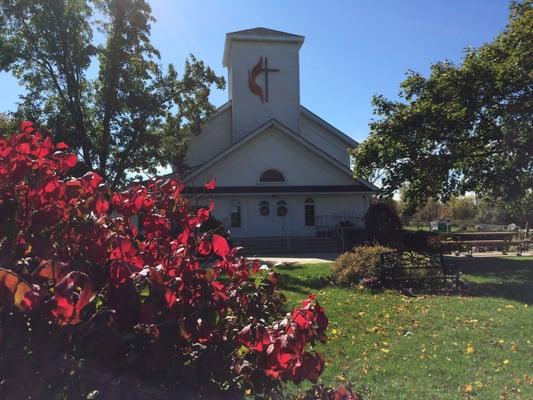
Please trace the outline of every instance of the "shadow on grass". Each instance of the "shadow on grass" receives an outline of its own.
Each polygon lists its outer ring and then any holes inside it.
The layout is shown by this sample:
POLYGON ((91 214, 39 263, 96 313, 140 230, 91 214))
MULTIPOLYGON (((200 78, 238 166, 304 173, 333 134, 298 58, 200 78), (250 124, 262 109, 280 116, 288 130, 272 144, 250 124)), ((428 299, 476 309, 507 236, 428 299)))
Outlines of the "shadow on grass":
MULTIPOLYGON (((452 291, 446 291, 446 295, 465 295, 501 298, 505 298, 533 305, 533 257, 494 257, 450 257, 450 260, 456 263, 462 273, 461 280, 466 285, 466 290, 452 291)), ((324 269, 317 271, 313 269, 311 265, 297 264, 288 264, 276 269, 282 277, 282 289, 304 295, 332 285, 332 277, 324 269)), ((435 294, 442 293, 442 289, 434 290, 427 290, 420 289, 414 290, 414 294, 431 293, 435 294)))
POLYGON ((318 272, 313 270, 311 265, 291 263, 275 269, 281 275, 282 289, 304 295, 325 287, 332 285, 332 275, 323 271, 318 272))
POLYGON ((454 257, 452 260, 457 264, 463 275, 461 280, 466 282, 472 288, 473 296, 501 297, 526 303, 533 304, 533 258, 529 257, 484 257, 458 258, 454 257))

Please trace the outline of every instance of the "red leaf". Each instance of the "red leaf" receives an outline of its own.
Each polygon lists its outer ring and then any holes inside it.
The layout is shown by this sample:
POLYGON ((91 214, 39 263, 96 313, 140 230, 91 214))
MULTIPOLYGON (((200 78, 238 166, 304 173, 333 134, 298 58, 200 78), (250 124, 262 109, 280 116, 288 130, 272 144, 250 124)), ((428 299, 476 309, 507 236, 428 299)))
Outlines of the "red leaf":
POLYGON ((11 153, 12 149, 12 147, 6 145, 5 147, 4 147, 0 145, 0 157, 6 157, 11 153))
POLYGON ((216 254, 221 257, 225 257, 229 254, 230 250, 230 249, 229 245, 225 238, 217 234, 213 234, 212 239, 213 249, 215 253, 216 254))
POLYGON ((76 166, 77 164, 77 157, 75 154, 71 153, 69 153, 65 160, 65 165, 70 168, 72 168, 76 166))
POLYGON ((15 273, 9 270, 0 267, 0 305, 10 308, 13 305, 21 309, 31 310, 33 303, 33 296, 32 298, 33 291, 32 287, 15 273))
POLYGON ((252 261, 252 271, 253 273, 257 273, 259 270, 261 266, 260 260, 256 259, 252 261))
POLYGON ((347 388, 343 385, 340 385, 335 391, 334 400, 360 400, 360 399, 359 395, 353 393, 347 388))
POLYGON ((168 289, 166 289, 165 294, 165 298, 167 307, 171 307, 176 303, 177 297, 176 292, 168 289))
POLYGON ((266 351, 267 347, 272 343, 272 339, 266 328, 262 325, 258 325, 252 326, 251 324, 244 327, 239 334, 238 337, 239 342, 251 350, 261 352, 266 351))
POLYGON ((19 151, 24 154, 30 154, 30 144, 28 143, 21 143, 19 146, 19 151))
POLYGON ((58 142, 55 147, 57 151, 68 150, 69 148, 69 147, 66 143, 62 142, 58 142))
POLYGON ((95 209, 98 215, 100 215, 107 212, 109 209, 109 203, 107 200, 100 198, 99 198, 96 200, 95 209))
POLYGON ((56 302, 56 307, 51 311, 59 325, 74 324, 81 322, 81 313, 84 307, 93 299, 94 295, 90 279, 85 273, 78 271, 72 271, 58 282, 55 287, 54 295, 56 302))
POLYGON ((50 260, 44 260, 34 272, 33 274, 34 276, 43 278, 47 280, 57 280, 62 277, 63 273, 67 268, 67 264, 62 262, 50 260))
POLYGON ((139 256, 136 248, 133 243, 133 241, 126 237, 121 237, 116 240, 116 246, 111 252, 109 257, 111 260, 116 259, 121 260, 131 265, 135 266, 139 271, 143 266, 143 259, 139 256))
POLYGON ((208 220, 209 219, 210 211, 207 209, 202 207, 197 210, 197 219, 198 219, 197 223, 200 224, 208 220))
POLYGON ((202 255, 206 256, 210 254, 212 250, 212 246, 210 242, 209 241, 204 239, 204 240, 201 241, 198 247, 198 252, 202 255))
POLYGON ((52 180, 46 183, 46 184, 44 187, 44 191, 45 193, 49 193, 53 192, 57 189, 59 185, 59 181, 58 178, 56 178, 52 180))
POLYGON ((127 264, 122 261, 118 260, 114 260, 111 264, 109 268, 110 278, 115 287, 121 286, 122 285, 129 280, 132 273, 128 267, 127 264))
POLYGON ((156 237, 160 237, 167 236, 169 232, 170 228, 170 221, 165 217, 160 215, 154 214, 146 216, 143 222, 143 226, 147 237, 149 239, 156 237))
POLYGON ((212 179, 205 184, 204 183, 204 188, 207 190, 214 190, 216 187, 216 180, 217 179, 213 178, 212 179))
POLYGON ((20 129, 21 131, 26 133, 26 131, 30 131, 34 129, 34 125, 32 122, 28 121, 22 121, 20 125, 20 129))

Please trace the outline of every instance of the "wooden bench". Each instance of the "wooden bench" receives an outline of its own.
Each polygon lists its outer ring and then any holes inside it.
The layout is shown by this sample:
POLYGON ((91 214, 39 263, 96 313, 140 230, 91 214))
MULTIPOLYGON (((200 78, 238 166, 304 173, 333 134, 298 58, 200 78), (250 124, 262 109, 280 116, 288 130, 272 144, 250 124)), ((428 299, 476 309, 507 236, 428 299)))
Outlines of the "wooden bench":
POLYGON ((441 283, 445 285, 450 282, 456 290, 458 289, 460 273, 456 265, 445 260, 442 254, 424 254, 412 252, 408 252, 395 251, 381 254, 381 281, 385 284, 389 283, 395 286, 400 286, 407 285, 411 288, 413 283, 441 283))
POLYGON ((490 248, 501 249, 503 254, 507 254, 510 247, 512 246, 516 246, 518 256, 529 249, 529 240, 446 240, 441 242, 444 249, 457 249, 458 252, 461 249, 466 249, 468 255, 473 256, 473 248, 481 249, 490 248))

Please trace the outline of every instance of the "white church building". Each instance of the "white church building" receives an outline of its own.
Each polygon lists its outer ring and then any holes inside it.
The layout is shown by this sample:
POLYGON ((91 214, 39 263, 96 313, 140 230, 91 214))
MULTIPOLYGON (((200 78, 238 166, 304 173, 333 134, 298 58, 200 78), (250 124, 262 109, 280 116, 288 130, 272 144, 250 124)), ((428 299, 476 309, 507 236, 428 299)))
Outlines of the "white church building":
POLYGON ((189 169, 184 179, 190 193, 204 193, 203 184, 212 178, 216 178, 216 189, 204 195, 215 200, 215 217, 224 223, 234 238, 319 236, 341 225, 359 225, 377 188, 365 180, 352 177, 348 149, 358 145, 354 140, 300 104, 299 53, 305 37, 264 28, 255 28, 226 34, 223 62, 228 71, 229 101, 221 106, 198 135, 192 137, 186 160, 189 169))

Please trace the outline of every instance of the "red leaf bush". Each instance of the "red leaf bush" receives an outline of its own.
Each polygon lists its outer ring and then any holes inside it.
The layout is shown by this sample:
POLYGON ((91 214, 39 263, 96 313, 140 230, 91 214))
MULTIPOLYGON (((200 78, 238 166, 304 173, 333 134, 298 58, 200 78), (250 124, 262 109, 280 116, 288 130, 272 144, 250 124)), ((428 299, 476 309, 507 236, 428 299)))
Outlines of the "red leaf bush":
MULTIPOLYGON (((111 191, 97 174, 91 172, 76 178, 68 175, 78 160, 64 143, 54 144, 49 133, 39 131, 30 123, 24 122, 19 133, 0 141, 0 312, 5 342, 25 323, 34 326, 35 331, 53 332, 68 350, 105 362, 97 365, 110 365, 135 376, 151 377, 160 382, 184 382, 197 393, 216 393, 239 398, 247 389, 258 395, 268 396, 279 392, 282 382, 317 381, 325 365, 320 354, 307 351, 309 346, 326 339, 327 317, 313 296, 282 318, 283 297, 276 288, 280 278, 274 273, 260 271, 258 264, 238 256, 238 250, 230 247, 225 238, 212 232, 201 232, 199 228, 209 219, 213 206, 193 211, 183 194, 184 186, 176 180, 156 180, 143 185, 135 184, 120 192, 111 191)), ((212 181, 206 184, 206 189, 214 189, 212 181)))

